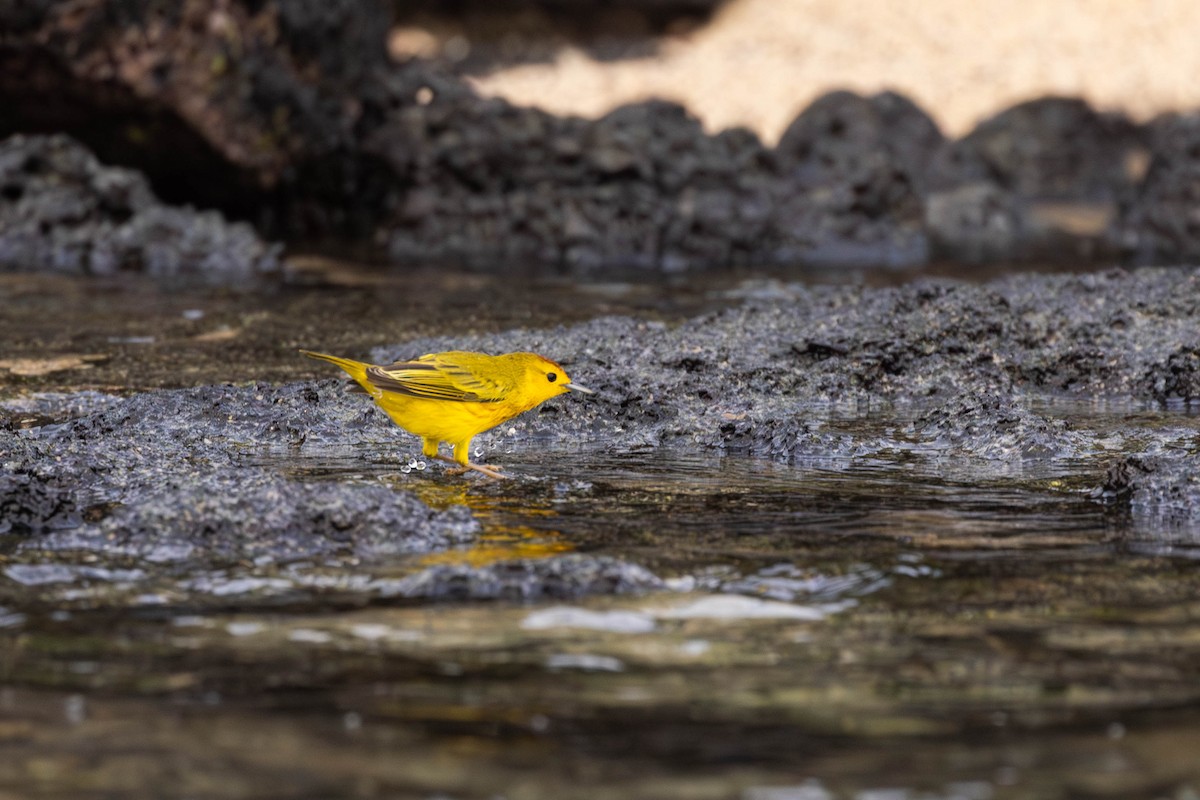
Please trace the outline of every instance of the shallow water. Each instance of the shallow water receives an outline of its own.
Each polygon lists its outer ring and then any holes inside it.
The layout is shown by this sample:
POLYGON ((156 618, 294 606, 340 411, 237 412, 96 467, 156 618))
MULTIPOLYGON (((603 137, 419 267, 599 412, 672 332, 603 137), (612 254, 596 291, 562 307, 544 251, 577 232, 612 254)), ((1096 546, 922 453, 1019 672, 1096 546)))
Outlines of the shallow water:
POLYGON ((5 629, 1 786, 39 797, 120 796, 657 797, 938 797, 1185 796, 1198 782, 1200 584, 1187 531, 1123 529, 1104 507, 1058 485, 1070 472, 1035 464, 1022 477, 981 482, 901 465, 813 465, 799 469, 743 458, 582 452, 545 454, 517 447, 502 460, 519 479, 508 484, 446 480, 436 468, 410 474, 347 451, 268 461, 309 480, 378 480, 415 489, 430 504, 467 503, 486 523, 480 544, 381 568, 314 564, 244 571, 262 582, 233 592, 182 575, 189 586, 122 573, 25 587, 48 596, 5 629), (353 583, 432 564, 546 557, 571 550, 618 554, 667 576, 671 590, 647 596, 515 604, 390 604, 353 583))
MULTIPOLYGON (((887 437, 898 446, 785 464, 734 453, 546 447, 496 436, 480 444, 516 478, 508 483, 447 477, 440 465, 413 468, 402 436, 393 452, 309 445, 290 452, 247 451, 245 460, 302 480, 371 482, 409 489, 435 508, 464 504, 483 522, 484 534, 469 547, 360 563, 351 558, 238 564, 213 571, 202 565, 130 563, 92 553, 0 556, 0 793, 31 797, 733 798, 746 800, 941 798, 1196 797, 1200 785, 1200 530, 1091 500, 1098 463, 1047 459, 1000 463, 899 446, 918 408, 814 411, 818 422, 865 442, 887 437), (428 602, 388 597, 389 581, 432 566, 553 558, 572 552, 615 556, 644 566, 666 581, 650 594, 530 602, 428 602)), ((287 363, 280 332, 300 302, 325 338, 349 344, 365 337, 343 313, 321 307, 352 295, 297 296, 221 341, 191 341, 180 331, 262 299, 174 296, 179 309, 213 303, 149 344, 113 343, 113 362, 129 347, 157 352, 129 387, 161 386, 181 352, 198 358, 190 380, 203 383, 223 359, 240 376, 261 356, 271 377, 293 376, 307 365, 287 363)), ((1178 429, 1178 442, 1196 441, 1195 411, 1045 397, 1031 402, 1043 412, 1096 432, 1178 429)), ((729 287, 662 304, 641 290, 592 288, 602 308, 564 289, 557 302, 580 316, 618 311, 665 315, 720 301, 729 287)), ((65 301, 92 314, 73 334, 83 350, 121 328, 139 336, 164 319, 128 320, 125 295, 97 300, 76 287, 65 301)), ((108 386, 120 372, 111 362, 7 383, 8 391, 108 386)), ((24 399, 7 412, 37 425, 36 400, 24 399)), ((512 309, 479 325, 511 326, 524 311, 512 309)), ((14 350, 39 351, 37 331, 14 343, 14 350)), ((399 337, 375 329, 376 344, 399 337)))

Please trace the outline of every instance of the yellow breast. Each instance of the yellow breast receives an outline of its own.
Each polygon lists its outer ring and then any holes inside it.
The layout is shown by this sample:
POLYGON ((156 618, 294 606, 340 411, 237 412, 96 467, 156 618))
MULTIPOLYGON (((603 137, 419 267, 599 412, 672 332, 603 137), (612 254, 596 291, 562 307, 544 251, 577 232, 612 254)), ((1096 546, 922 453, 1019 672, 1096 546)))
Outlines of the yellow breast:
POLYGON ((450 402, 417 398, 390 392, 383 392, 375 399, 378 404, 398 426, 422 438, 451 443, 463 442, 514 417, 525 409, 519 408, 515 409, 507 402, 450 402))

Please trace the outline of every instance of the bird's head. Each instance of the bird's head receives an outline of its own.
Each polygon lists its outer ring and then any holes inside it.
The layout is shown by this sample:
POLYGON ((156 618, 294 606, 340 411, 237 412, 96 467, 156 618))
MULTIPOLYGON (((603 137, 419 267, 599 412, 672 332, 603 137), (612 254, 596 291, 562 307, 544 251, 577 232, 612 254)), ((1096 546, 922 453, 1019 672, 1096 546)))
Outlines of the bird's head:
POLYGON ((533 353, 514 353, 522 370, 522 389, 535 404, 570 391, 593 394, 592 390, 573 382, 562 367, 555 362, 533 353))

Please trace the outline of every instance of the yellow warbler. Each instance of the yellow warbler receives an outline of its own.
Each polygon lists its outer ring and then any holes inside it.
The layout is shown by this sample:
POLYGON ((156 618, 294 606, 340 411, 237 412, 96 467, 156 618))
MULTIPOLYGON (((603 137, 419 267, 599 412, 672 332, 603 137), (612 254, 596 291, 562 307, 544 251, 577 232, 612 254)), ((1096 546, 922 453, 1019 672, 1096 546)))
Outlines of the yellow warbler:
POLYGON ((520 352, 494 356, 476 352, 452 351, 425 355, 415 360, 384 365, 375 365, 300 349, 305 356, 334 363, 350 375, 401 428, 422 438, 424 456, 457 463, 462 471, 472 469, 494 478, 503 478, 498 467, 470 463, 468 450, 473 437, 570 390, 591 394, 592 390, 572 382, 559 364, 533 353, 520 352), (453 460, 437 453, 441 441, 453 445, 453 460))

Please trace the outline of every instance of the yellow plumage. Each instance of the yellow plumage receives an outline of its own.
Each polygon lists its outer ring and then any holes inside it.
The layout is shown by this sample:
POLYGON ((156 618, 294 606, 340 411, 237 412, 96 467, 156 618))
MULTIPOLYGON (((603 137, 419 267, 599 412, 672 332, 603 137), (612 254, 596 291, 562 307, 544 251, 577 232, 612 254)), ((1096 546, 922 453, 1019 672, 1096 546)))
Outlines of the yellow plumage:
POLYGON ((453 447, 454 461, 465 469, 472 469, 499 479, 499 468, 469 462, 469 445, 473 437, 533 408, 546 400, 571 390, 592 393, 588 388, 572 383, 560 365, 534 353, 512 353, 495 356, 475 352, 453 351, 425 355, 415 360, 385 365, 374 365, 302 349, 301 354, 337 365, 350 375, 400 427, 422 438, 424 456, 446 460, 438 454, 439 443, 446 442, 453 447))

